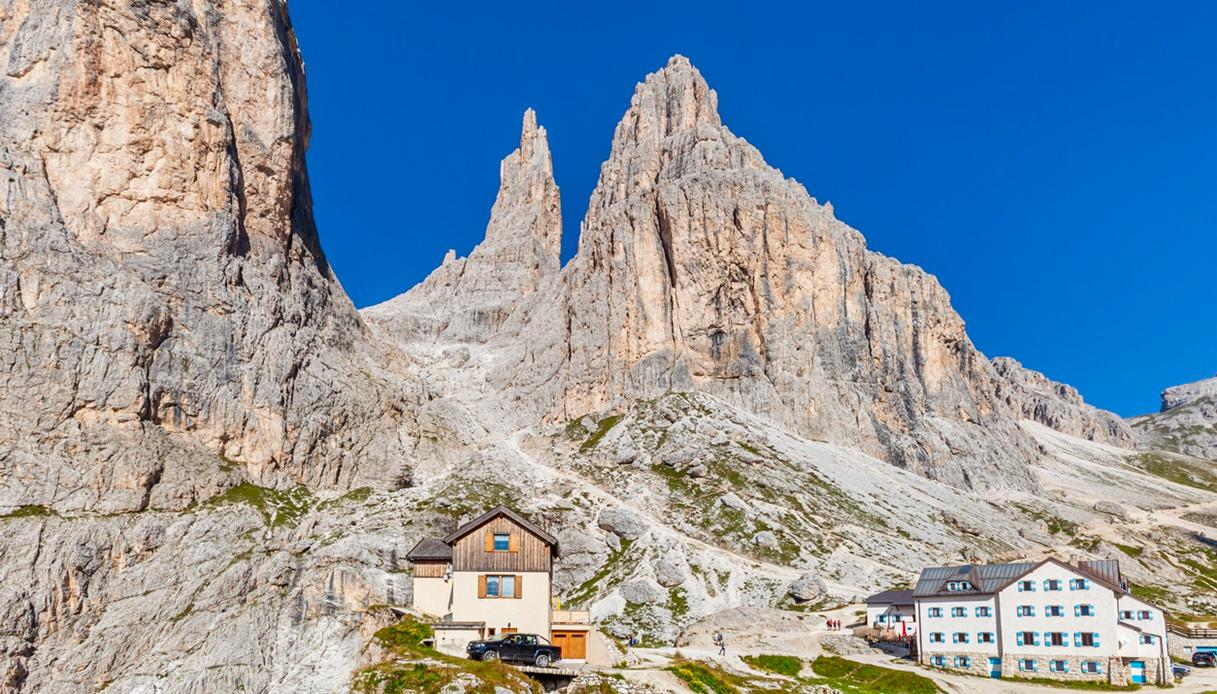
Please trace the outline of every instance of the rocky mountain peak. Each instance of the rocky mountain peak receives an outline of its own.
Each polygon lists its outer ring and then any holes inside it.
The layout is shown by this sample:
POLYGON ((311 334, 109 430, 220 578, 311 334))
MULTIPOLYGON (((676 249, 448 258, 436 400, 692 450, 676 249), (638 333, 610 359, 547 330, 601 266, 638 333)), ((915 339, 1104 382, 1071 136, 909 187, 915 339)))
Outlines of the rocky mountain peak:
POLYGON ((528 108, 523 116, 519 146, 500 163, 500 186, 483 239, 466 258, 459 258, 450 250, 440 267, 413 289, 385 303, 367 309, 365 314, 405 341, 441 339, 465 342, 483 342, 495 335, 521 301, 536 292, 543 282, 559 273, 561 246, 561 210, 559 190, 555 181, 546 130, 538 124, 535 112, 528 108))
POLYGON ((674 55, 665 67, 649 75, 636 88, 630 106, 618 127, 618 133, 628 136, 635 142, 645 142, 693 129, 699 125, 720 126, 721 122, 717 109, 717 95, 709 86, 698 69, 684 56, 674 55))

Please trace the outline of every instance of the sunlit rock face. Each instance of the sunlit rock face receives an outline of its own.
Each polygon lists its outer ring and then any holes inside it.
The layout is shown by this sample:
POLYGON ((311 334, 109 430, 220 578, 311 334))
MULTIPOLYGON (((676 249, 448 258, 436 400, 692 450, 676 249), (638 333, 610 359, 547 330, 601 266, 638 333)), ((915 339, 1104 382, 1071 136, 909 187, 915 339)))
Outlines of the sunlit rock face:
POLYGON ((0 352, 0 426, 8 435, 0 437, 0 506, 34 503, 65 509, 125 510, 184 505, 227 484, 222 467, 262 483, 342 488, 394 478, 411 442, 398 431, 407 423, 415 388, 397 375, 393 351, 369 342, 367 330, 326 263, 313 222, 304 150, 309 135, 302 65, 283 3, 268 0, 186 4, 65 2, 0 4, 0 188, 0 352), (352 454, 362 446, 383 454, 373 467, 352 454))

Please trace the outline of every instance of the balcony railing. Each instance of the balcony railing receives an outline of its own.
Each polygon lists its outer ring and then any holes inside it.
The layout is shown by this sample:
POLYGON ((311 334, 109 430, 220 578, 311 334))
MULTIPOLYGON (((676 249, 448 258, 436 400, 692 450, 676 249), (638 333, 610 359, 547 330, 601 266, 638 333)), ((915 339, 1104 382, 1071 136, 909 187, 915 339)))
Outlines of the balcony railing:
POLYGON ((590 624, 590 611, 586 610, 553 610, 552 617, 552 622, 558 624, 590 624))

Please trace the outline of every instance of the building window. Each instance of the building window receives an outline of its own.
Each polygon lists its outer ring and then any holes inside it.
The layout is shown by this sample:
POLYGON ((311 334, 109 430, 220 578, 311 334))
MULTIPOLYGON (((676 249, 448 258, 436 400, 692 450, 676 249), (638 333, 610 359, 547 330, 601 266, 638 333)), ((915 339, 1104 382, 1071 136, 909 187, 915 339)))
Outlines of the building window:
POLYGON ((952 617, 962 617, 966 616, 966 608, 962 607, 953 607, 951 611, 952 617))
POLYGON ((1099 636, 1097 633, 1081 632, 1075 632, 1074 640, 1075 642, 1075 646, 1084 647, 1097 647, 1100 645, 1099 640, 1099 636))
POLYGON ((1017 632, 1016 637, 1017 645, 1024 646, 1028 646, 1039 645, 1039 636, 1038 632, 1023 631, 1025 632, 1017 632))
POLYGON ((970 668, 970 658, 966 656, 955 656, 954 663, 956 668, 970 668))
POLYGON ((1062 582, 1058 579, 1044 579, 1044 591, 1058 591, 1062 590, 1062 582))
POLYGON ((1049 664, 1051 672, 1064 673, 1069 671, 1067 660, 1051 660, 1049 664))
POLYGON ((967 633, 963 632, 953 632, 952 643, 969 643, 969 637, 967 633))
POLYGON ((1094 606, 1089 604, 1080 604, 1075 606, 1075 616, 1094 616, 1095 612, 1094 606))
POLYGON ((493 533, 493 550, 497 552, 505 552, 510 550, 510 533, 493 533))
POLYGON ((1063 606, 1059 605, 1050 605, 1045 607, 1045 615, 1052 617, 1059 617, 1064 616, 1064 611, 1063 606))
POLYGON ((479 578, 479 597, 490 598, 520 598, 521 592, 520 577, 513 575, 486 575, 479 578))
POLYGON ((1022 671, 1036 671, 1036 661, 1033 659, 1020 659, 1019 664, 1019 669, 1022 671))
POLYGON ((931 632, 929 635, 929 639, 931 643, 945 643, 945 634, 942 632, 931 632))
POLYGON ((954 592, 972 590, 972 584, 968 581, 951 581, 946 584, 947 591, 954 592))
POLYGON ((994 633, 990 632, 977 632, 977 643, 995 643, 995 637, 994 633))
POLYGON ((945 656, 938 655, 940 656, 933 656, 931 661, 933 666, 938 667, 945 667, 945 656))
POLYGON ((927 613, 928 617, 941 617, 943 613, 942 612, 942 608, 938 607, 932 607, 927 609, 927 613))
POLYGON ((1061 632, 1045 632, 1045 645, 1056 646, 1064 646, 1068 645, 1065 633, 1061 632))
POLYGON ((1090 586, 1088 579, 1080 578, 1071 579, 1069 584, 1070 590, 1088 590, 1090 586))
POLYGON ((1151 645, 1155 643, 1155 636, 1148 634, 1142 634, 1140 637, 1140 644, 1146 644, 1151 645))
POLYGON ((1134 619, 1134 612, 1130 610, 1122 610, 1120 613, 1120 619, 1125 620, 1130 620, 1134 619))
POLYGON ((1088 660, 1081 662, 1081 670, 1083 673, 1094 674, 1098 674, 1102 673, 1102 667, 1100 661, 1088 660))
POLYGON ((978 606, 975 611, 976 617, 988 617, 992 616, 992 611, 990 607, 986 606, 978 606))
POLYGON ((1023 580, 1018 582, 1018 592, 1035 592, 1035 582, 1030 580, 1023 580))
POLYGON ((876 616, 876 623, 880 624, 884 623, 888 620, 887 619, 886 615, 881 614, 876 616))
POLYGON ((1138 619, 1143 620, 1152 620, 1152 613, 1147 610, 1142 610, 1138 612, 1138 619))
POLYGON ((1035 614, 1035 607, 1028 605, 1021 605, 1016 607, 1016 616, 1024 617, 1033 617, 1035 614))

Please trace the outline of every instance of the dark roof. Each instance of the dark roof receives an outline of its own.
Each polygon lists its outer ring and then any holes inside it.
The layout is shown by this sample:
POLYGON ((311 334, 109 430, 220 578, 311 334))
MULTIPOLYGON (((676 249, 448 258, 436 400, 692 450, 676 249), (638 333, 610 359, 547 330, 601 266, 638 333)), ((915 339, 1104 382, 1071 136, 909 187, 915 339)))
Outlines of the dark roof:
POLYGON ((1050 562, 1087 576, 1121 596, 1129 593, 1120 579, 1118 560, 1081 560, 1076 567, 1052 556, 1038 562, 1027 562, 987 565, 968 565, 948 567, 930 567, 923 570, 914 591, 914 597, 925 597, 937 595, 982 595, 996 593, 1042 565, 1050 562), (951 580, 969 580, 975 588, 970 591, 945 591, 945 584, 951 580))
POLYGON ((983 565, 967 565, 944 567, 930 567, 923 569, 913 592, 915 597, 924 597, 944 594, 959 595, 996 593, 1041 564, 1032 562, 1018 563, 983 565), (965 580, 971 583, 973 590, 945 592, 945 583, 956 580, 965 580))
POLYGON ((452 547, 443 541, 435 538, 423 538, 406 555, 407 559, 413 562, 423 560, 433 560, 450 561, 452 557, 452 547))
POLYGON ((499 516, 505 516, 512 520, 553 547, 555 555, 557 552, 558 540, 552 535, 519 514, 504 506, 500 505, 463 525, 442 539, 446 543, 451 544, 457 540, 493 519, 499 516))
POLYGON ((889 604, 908 605, 913 603, 913 590, 889 590, 875 594, 865 599, 868 604, 889 604))

